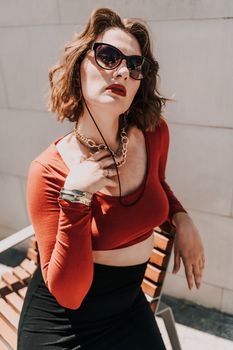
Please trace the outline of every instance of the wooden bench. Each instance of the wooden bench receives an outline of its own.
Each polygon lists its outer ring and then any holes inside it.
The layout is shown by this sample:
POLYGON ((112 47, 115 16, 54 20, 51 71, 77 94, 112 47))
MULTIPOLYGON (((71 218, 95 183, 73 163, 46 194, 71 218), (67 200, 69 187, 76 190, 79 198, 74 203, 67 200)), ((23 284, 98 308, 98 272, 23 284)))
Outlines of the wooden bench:
MULTIPOLYGON (((39 256, 36 241, 32 225, 8 237, 0 242, 0 253, 30 237, 30 240, 26 258, 19 265, 15 267, 9 272, 4 272, 0 278, 0 350, 16 350, 17 344, 17 331, 20 315, 28 284, 39 262, 39 256)), ((174 318, 170 307, 168 307, 161 302, 161 296, 173 243, 175 231, 166 221, 164 224, 154 229, 154 247, 149 261, 147 267, 142 284, 142 289, 146 296, 155 315, 159 315, 163 318, 173 350, 181 350, 180 345, 175 326, 174 318)))

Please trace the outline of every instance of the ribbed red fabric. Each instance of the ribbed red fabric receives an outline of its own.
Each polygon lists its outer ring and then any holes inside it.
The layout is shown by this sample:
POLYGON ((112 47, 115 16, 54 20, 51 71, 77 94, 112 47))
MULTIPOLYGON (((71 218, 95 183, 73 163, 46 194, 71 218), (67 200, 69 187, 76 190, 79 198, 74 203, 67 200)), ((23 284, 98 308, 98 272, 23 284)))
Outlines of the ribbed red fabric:
MULTIPOLYGON (((108 250, 126 247, 144 240, 152 234, 154 228, 163 223, 166 219, 170 220, 176 212, 187 212, 172 192, 165 180, 165 172, 169 143, 169 130, 166 120, 162 119, 154 132, 144 132, 148 153, 148 175, 145 181, 145 191, 141 198, 135 205, 127 207, 121 205, 118 196, 113 196, 98 192, 94 194, 91 208, 79 203, 72 203, 58 198, 60 190, 63 186, 69 171, 58 150, 56 145, 64 136, 57 139, 46 149, 31 162, 28 173, 27 194, 27 206, 38 244, 42 274, 47 287, 61 305, 68 308, 75 309, 80 306, 91 285, 93 277, 93 259, 92 250, 108 250)), ((133 192, 123 197, 124 202, 131 202, 137 198, 143 188, 144 182, 133 192)))

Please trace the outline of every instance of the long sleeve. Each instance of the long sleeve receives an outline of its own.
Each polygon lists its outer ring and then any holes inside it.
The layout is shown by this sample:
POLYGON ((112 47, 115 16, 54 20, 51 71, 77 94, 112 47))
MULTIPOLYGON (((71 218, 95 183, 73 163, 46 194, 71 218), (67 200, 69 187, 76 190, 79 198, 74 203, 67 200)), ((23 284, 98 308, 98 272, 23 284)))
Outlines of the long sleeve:
POLYGON ((187 212, 179 201, 176 197, 166 181, 166 176, 165 176, 167 160, 169 147, 169 131, 168 126, 165 120, 161 118, 160 129, 160 146, 161 144, 160 153, 159 170, 159 174, 160 180, 164 190, 166 193, 169 203, 169 211, 168 220, 172 225, 172 218, 175 213, 179 212, 183 212, 187 213, 187 212))
POLYGON ((91 209, 83 204, 77 203, 71 203, 63 199, 59 199, 60 186, 52 170, 48 164, 44 165, 34 159, 30 165, 28 173, 27 192, 27 205, 30 218, 34 229, 39 251, 42 274, 46 285, 60 305, 72 309, 78 308, 81 304, 91 285, 93 277, 93 262, 91 232, 91 209))

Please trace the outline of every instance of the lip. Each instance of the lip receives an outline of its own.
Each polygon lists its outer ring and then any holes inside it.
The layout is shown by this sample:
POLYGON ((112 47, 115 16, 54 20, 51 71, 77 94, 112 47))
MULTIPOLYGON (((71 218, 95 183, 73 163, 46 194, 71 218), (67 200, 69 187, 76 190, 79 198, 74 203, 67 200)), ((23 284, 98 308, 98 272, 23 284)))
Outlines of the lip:
POLYGON ((110 90, 114 93, 122 96, 126 96, 126 89, 123 85, 119 84, 111 84, 113 85, 109 85, 106 89, 106 90, 110 90))

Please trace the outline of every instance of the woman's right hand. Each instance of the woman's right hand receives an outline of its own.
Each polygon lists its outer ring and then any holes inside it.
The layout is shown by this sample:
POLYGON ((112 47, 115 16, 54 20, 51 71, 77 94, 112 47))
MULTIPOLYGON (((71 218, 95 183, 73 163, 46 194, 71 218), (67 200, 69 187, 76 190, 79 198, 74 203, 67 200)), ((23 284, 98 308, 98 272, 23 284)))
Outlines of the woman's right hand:
POLYGON ((114 166, 113 169, 114 161, 108 150, 104 150, 102 151, 98 151, 87 158, 83 156, 83 160, 78 164, 76 164, 71 168, 69 173, 64 184, 64 188, 72 190, 72 189, 76 189, 89 192, 94 193, 106 186, 115 187, 117 186, 117 181, 110 179, 118 174, 114 166))

